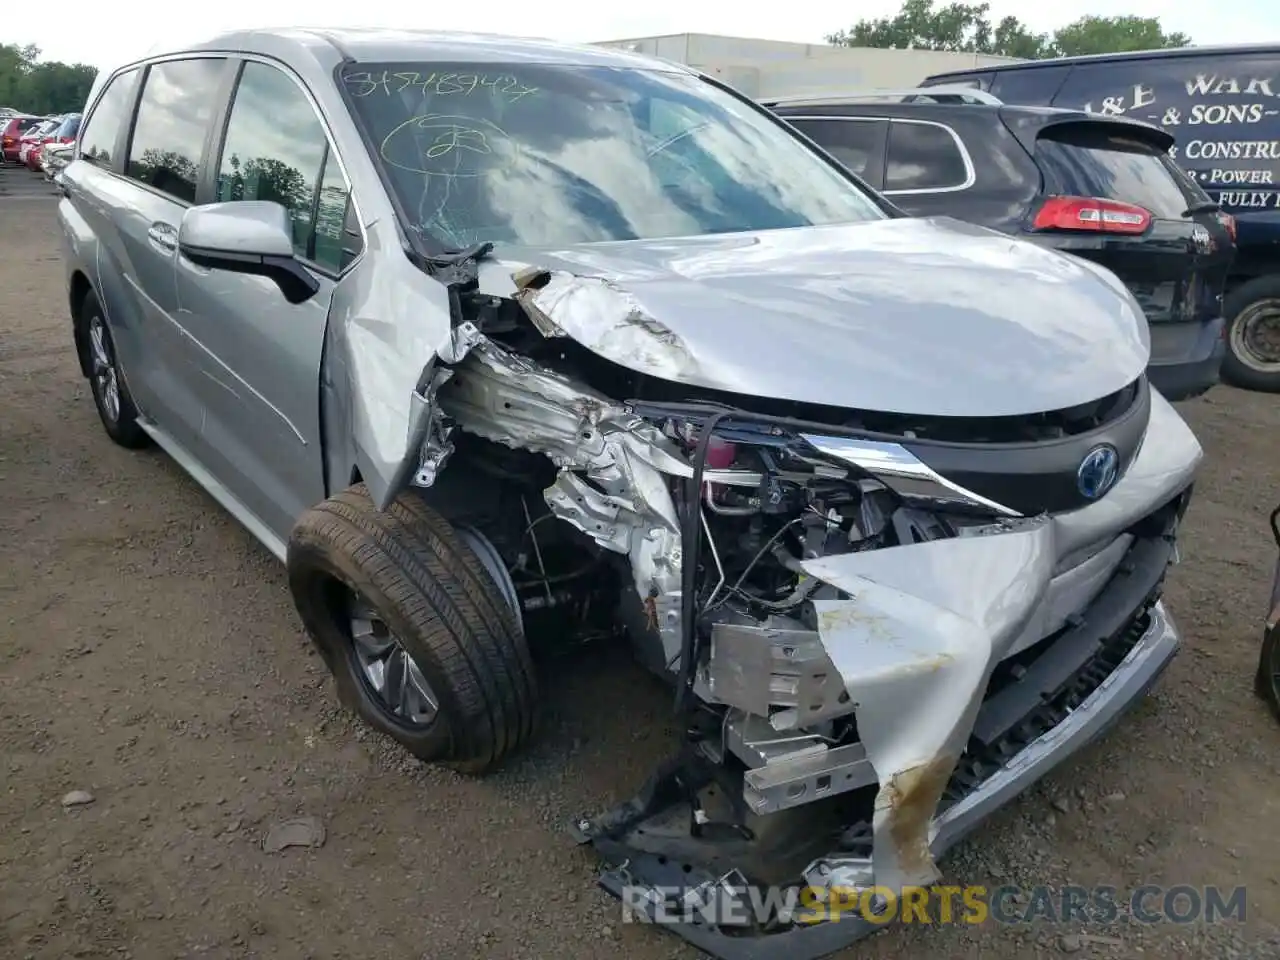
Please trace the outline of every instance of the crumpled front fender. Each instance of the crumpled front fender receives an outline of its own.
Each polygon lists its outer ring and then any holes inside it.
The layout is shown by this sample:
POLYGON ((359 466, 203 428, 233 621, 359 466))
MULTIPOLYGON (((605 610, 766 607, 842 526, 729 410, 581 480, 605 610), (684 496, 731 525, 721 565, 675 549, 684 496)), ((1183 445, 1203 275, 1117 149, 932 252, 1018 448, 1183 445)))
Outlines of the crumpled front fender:
POLYGON ((935 811, 970 734, 994 667, 1004 658, 1047 591, 1054 567, 1054 528, 1047 518, 1019 522, 996 532, 805 561, 804 571, 850 595, 850 599, 815 600, 819 635, 854 704, 860 738, 880 783, 873 818, 873 867, 876 884, 894 890, 933 883, 939 876, 930 851, 930 830, 935 811))
MULTIPOLYGON (((421 456, 424 440, 431 431, 435 389, 443 380, 441 364, 459 361, 477 340, 474 326, 453 323, 448 287, 427 277, 397 248, 393 257, 377 229, 370 229, 368 253, 335 288, 327 331, 324 382, 328 417, 334 420, 334 430, 327 435, 327 447, 340 443, 351 447, 339 456, 357 467, 376 505, 382 509, 405 487, 421 456)), ((331 483, 346 481, 344 477, 330 476, 331 483)))

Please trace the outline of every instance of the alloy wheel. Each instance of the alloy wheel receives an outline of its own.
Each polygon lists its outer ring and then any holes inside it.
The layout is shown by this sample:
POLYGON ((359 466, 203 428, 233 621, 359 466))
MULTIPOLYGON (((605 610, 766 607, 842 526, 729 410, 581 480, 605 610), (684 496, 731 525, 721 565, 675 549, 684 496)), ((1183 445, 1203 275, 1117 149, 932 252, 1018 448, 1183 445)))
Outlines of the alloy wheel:
POLYGON ((120 399, 119 378, 110 336, 101 317, 95 315, 90 319, 88 327, 90 340, 93 383, 104 413, 113 424, 119 420, 121 403, 120 399))
POLYGON ((349 603, 350 632, 352 643, 352 652, 364 681, 382 708, 398 722, 413 726, 426 726, 435 721, 439 711, 439 702, 419 667, 400 640, 396 637, 368 602, 352 592, 349 603))

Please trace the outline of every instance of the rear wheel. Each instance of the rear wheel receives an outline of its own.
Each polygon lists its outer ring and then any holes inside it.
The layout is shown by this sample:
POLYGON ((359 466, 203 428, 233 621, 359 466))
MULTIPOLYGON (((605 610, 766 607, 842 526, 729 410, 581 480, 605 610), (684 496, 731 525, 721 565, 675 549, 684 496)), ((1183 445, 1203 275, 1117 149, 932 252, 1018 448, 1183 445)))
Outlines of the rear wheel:
POLYGON ((123 377, 113 339, 100 304, 95 294, 90 292, 85 295, 80 308, 78 321, 82 331, 83 348, 87 354, 91 391, 102 424, 109 437, 118 444, 129 449, 140 449, 150 444, 150 438, 137 422, 138 412, 123 377))
POLYGON ((536 723, 537 683, 518 615, 498 580, 506 571, 489 569, 474 549, 440 516, 413 495, 404 495, 383 511, 377 511, 363 485, 357 485, 308 510, 295 525, 288 547, 288 575, 295 603, 307 631, 334 675, 339 697, 349 708, 423 760, 444 762, 466 773, 486 772, 530 738, 536 723))
POLYGON ((1247 389, 1269 392, 1280 392, 1280 275, 1267 275, 1250 281, 1233 290, 1224 300, 1224 312, 1228 318, 1228 348, 1222 367, 1223 376, 1229 383, 1247 389))

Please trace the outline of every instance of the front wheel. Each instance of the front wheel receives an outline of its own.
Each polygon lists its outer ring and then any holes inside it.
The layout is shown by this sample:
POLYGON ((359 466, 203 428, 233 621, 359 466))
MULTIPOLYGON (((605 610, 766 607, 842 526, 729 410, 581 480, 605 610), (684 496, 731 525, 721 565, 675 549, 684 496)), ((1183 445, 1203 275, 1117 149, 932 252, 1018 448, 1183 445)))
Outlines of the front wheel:
POLYGON ((530 738, 536 723, 537 691, 534 670, 517 614, 479 558, 442 517, 411 494, 400 497, 384 511, 377 510, 363 485, 355 485, 305 512, 291 533, 287 558, 290 587, 303 624, 334 676, 340 700, 372 726, 392 737, 421 760, 444 762, 468 774, 486 772, 530 738))
POLYGON ((1266 392, 1280 392, 1280 275, 1269 275, 1254 279, 1236 288, 1224 299, 1224 312, 1227 317, 1227 351, 1222 368, 1223 377, 1230 383, 1241 388, 1266 392))

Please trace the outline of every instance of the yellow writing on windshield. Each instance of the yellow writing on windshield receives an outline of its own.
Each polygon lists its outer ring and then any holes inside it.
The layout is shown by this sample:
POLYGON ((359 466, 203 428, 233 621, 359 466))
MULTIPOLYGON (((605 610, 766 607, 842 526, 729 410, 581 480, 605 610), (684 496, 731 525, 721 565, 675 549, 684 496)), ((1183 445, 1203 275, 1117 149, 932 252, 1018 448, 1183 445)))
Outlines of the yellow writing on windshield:
POLYGON ((493 171, 495 163, 489 158, 498 153, 498 165, 508 165, 514 161, 516 147, 505 132, 495 124, 480 118, 434 114, 412 118, 396 126, 383 139, 378 153, 388 165, 407 171, 432 176, 461 177, 477 177, 493 171), (495 150, 495 144, 504 149, 495 150))

